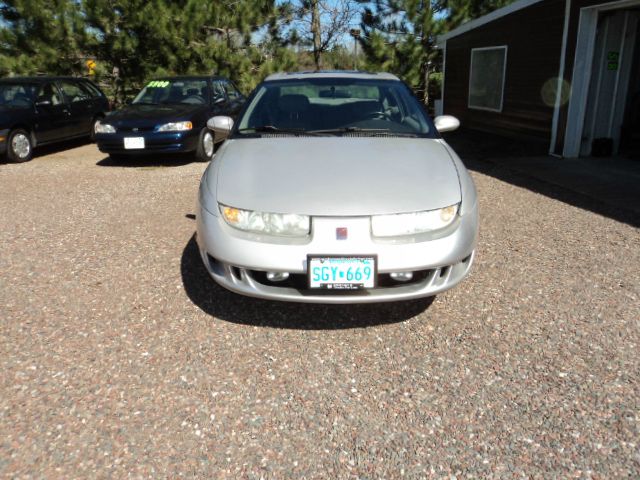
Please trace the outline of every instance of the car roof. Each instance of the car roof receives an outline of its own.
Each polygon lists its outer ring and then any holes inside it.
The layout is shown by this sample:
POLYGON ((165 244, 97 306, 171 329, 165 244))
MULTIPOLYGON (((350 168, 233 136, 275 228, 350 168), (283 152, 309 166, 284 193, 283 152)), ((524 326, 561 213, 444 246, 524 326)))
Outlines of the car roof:
POLYGON ((311 71, 275 73, 267 77, 264 81, 276 81, 297 79, 296 80, 312 78, 346 78, 380 80, 399 80, 399 78, 393 74, 382 72, 374 73, 363 71, 333 70, 329 70, 325 71, 311 71))
POLYGON ((77 80, 90 81, 90 79, 82 77, 62 76, 17 76, 13 77, 5 77, 0 79, 0 83, 43 83, 48 81, 63 80, 77 80))
POLYGON ((157 80, 163 79, 161 80, 193 80, 216 79, 220 79, 227 80, 227 78, 219 75, 179 75, 177 76, 162 76, 153 78, 157 80))

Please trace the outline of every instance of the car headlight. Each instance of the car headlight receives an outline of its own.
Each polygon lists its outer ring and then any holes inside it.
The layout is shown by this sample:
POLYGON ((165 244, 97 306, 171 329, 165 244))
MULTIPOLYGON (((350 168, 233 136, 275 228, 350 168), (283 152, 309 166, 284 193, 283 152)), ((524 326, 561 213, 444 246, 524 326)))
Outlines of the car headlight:
POLYGON ((268 234, 282 236, 304 236, 309 234, 310 228, 310 217, 306 215, 290 214, 269 213, 246 210, 231 207, 219 204, 220 211, 227 224, 238 229, 251 232, 268 234))
POLYGON ((372 232, 375 237, 387 237, 409 235, 433 231, 444 228, 451 224, 454 220, 458 211, 459 204, 455 204, 441 209, 400 214, 382 215, 371 216, 371 220, 372 232))
POLYGON ((172 131, 185 131, 192 130, 193 126, 192 122, 188 121, 183 121, 179 122, 173 122, 164 124, 158 127, 157 131, 161 132, 172 131))
POLYGON ((100 134, 111 133, 115 133, 116 131, 115 127, 111 125, 106 123, 98 122, 95 127, 95 132, 100 134))

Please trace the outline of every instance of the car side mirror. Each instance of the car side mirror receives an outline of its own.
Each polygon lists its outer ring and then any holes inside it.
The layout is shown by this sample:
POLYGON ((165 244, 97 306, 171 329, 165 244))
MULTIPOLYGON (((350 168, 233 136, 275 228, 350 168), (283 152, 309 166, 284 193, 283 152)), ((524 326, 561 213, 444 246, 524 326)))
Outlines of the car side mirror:
POLYGON ((449 115, 442 115, 435 117, 434 122, 436 128, 440 133, 453 131, 460 127, 460 121, 456 117, 449 115))
POLYGON ((214 142, 218 143, 223 141, 227 138, 233 127, 233 118, 226 116, 214 116, 207 121, 207 127, 214 132, 214 142))

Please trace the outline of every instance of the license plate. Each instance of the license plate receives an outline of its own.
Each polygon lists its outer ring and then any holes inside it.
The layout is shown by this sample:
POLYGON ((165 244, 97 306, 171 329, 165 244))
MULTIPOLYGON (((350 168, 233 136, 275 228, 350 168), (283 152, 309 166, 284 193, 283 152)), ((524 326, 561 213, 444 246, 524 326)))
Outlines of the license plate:
POLYGON ((145 144, 144 137, 125 137, 124 140, 124 148, 127 149, 143 149, 145 148, 145 144))
POLYGON ((308 268, 309 284, 310 288, 321 289, 348 290, 353 290, 367 288, 374 288, 376 284, 376 258, 373 256, 359 256, 345 257, 323 256, 308 256, 308 268))

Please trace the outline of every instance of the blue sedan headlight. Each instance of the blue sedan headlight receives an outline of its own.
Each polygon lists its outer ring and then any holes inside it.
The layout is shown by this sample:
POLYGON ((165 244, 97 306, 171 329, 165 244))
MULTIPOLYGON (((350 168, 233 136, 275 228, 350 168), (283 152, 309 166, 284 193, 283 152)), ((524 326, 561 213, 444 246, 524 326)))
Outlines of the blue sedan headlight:
POLYGON ((116 131, 115 127, 109 124, 100 122, 96 122, 98 123, 95 126, 95 133, 102 134, 115 133, 116 131))
POLYGON ((192 130, 193 126, 192 122, 188 121, 182 121, 178 122, 173 122, 164 124, 157 128, 157 132, 168 132, 187 131, 192 130))

